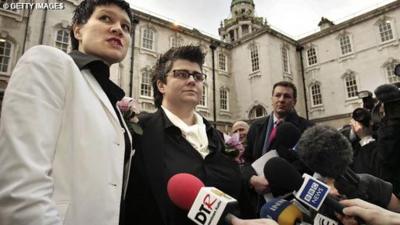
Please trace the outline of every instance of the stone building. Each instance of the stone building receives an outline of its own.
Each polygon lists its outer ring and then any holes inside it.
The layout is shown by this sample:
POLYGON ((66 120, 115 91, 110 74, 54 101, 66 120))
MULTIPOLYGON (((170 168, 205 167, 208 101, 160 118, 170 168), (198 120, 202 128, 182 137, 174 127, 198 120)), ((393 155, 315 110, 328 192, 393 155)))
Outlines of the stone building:
MULTIPOLYGON (((140 11, 133 9, 137 20, 133 32, 133 43, 125 60, 111 68, 113 80, 125 90, 126 94, 137 98, 145 111, 154 111, 150 72, 157 58, 171 47, 189 44, 200 45, 206 54, 204 71, 207 75, 203 91, 204 96, 197 110, 211 121, 215 120, 220 130, 228 132, 231 124, 236 120, 252 120, 266 115, 271 112, 271 100, 272 84, 281 80, 293 81, 298 88, 298 98, 296 109, 301 115, 317 122, 324 123, 339 127, 348 122, 349 114, 362 103, 357 97, 357 91, 364 90, 372 91, 381 84, 400 81, 393 73, 394 66, 400 62, 400 0, 398 0, 335 25, 326 18, 321 18, 320 31, 297 40, 271 28, 265 18, 255 16, 256 7, 253 0, 231 0, 231 18, 225 18, 219 27, 220 41, 195 29, 177 25, 171 21, 140 11)), ((45 0, 51 3, 62 3, 63 10, 35 9, 5 9, 3 4, 20 2, 16 0, 0 0, 0 100, 2 96, 17 60, 26 50, 35 45, 44 44, 57 47, 65 51, 70 50, 69 31, 72 12, 80 0, 45 0)))

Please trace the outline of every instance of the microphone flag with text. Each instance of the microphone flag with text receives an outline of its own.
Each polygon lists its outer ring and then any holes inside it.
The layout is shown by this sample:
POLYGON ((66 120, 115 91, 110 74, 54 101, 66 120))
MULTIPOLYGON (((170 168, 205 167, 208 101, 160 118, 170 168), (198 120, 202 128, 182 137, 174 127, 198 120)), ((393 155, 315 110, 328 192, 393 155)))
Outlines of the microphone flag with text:
POLYGON ((198 178, 193 175, 186 173, 179 173, 170 178, 167 185, 167 190, 169 197, 174 204, 181 209, 188 211, 188 218, 199 225, 214 225, 229 224, 232 217, 240 214, 238 208, 237 200, 214 187, 205 187, 203 182, 198 178))

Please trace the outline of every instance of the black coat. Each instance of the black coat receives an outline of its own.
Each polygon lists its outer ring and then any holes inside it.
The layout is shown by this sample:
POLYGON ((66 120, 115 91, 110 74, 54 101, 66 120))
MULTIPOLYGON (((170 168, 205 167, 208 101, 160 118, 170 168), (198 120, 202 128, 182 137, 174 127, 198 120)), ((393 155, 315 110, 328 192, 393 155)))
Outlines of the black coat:
MULTIPOLYGON (((247 135, 247 146, 243 155, 244 158, 247 165, 242 168, 242 172, 245 180, 249 180, 251 176, 256 175, 255 171, 254 171, 250 165, 252 163, 256 160, 262 156, 262 152, 265 140, 268 131, 270 116, 273 114, 271 114, 265 118, 261 118, 253 122, 250 127, 249 131, 247 135)), ((295 112, 291 112, 285 119, 285 121, 290 122, 297 127, 302 134, 308 127, 315 125, 311 122, 299 116, 295 112)))
MULTIPOLYGON (((173 125, 166 116, 162 109, 139 119, 144 132, 142 136, 135 136, 135 146, 136 152, 134 157, 127 197, 127 224, 132 225, 136 224, 143 225, 147 224, 168 225, 184 225, 195 224, 187 218, 187 211, 182 210, 175 206, 170 200, 167 193, 167 183, 170 177, 178 173, 190 173, 201 179, 206 186, 216 187, 226 193, 239 200, 241 209, 246 209, 248 202, 245 198, 247 196, 242 192, 246 190, 241 183, 240 175, 240 171, 237 163, 223 154, 224 149, 224 144, 217 132, 205 119, 204 121, 209 143, 209 147, 210 153, 204 159, 190 144, 182 135, 180 129, 173 125)), ((245 217, 251 216, 243 211, 245 217)))

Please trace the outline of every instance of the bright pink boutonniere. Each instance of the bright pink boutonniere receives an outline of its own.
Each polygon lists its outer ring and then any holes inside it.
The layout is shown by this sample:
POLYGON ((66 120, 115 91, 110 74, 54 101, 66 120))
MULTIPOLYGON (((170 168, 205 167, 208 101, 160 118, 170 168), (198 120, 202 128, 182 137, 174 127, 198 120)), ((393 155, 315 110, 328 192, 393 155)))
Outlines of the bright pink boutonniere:
POLYGON ((139 124, 138 125, 139 120, 137 116, 140 112, 140 106, 138 102, 134 99, 130 97, 124 97, 124 98, 117 102, 117 105, 120 110, 122 114, 126 124, 131 134, 135 133, 139 135, 143 135, 143 131, 139 124))

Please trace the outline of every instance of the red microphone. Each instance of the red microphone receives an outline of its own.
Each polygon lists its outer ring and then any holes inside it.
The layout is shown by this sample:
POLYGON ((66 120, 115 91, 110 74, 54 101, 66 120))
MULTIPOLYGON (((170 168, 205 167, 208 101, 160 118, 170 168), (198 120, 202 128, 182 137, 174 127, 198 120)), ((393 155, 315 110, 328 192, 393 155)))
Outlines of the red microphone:
POLYGON ((235 199, 216 188, 212 187, 204 187, 203 182, 193 175, 185 173, 181 173, 175 175, 169 179, 167 186, 167 191, 171 200, 175 205, 184 210, 189 211, 188 218, 199 225, 209 224, 208 225, 230 224, 233 215, 238 214, 237 209, 237 202, 235 199))
POLYGON ((167 186, 167 190, 169 197, 174 204, 180 208, 184 210, 189 211, 195 200, 197 195, 201 188, 205 186, 203 182, 199 179, 191 174, 185 173, 180 173, 171 177, 168 182, 167 186))

